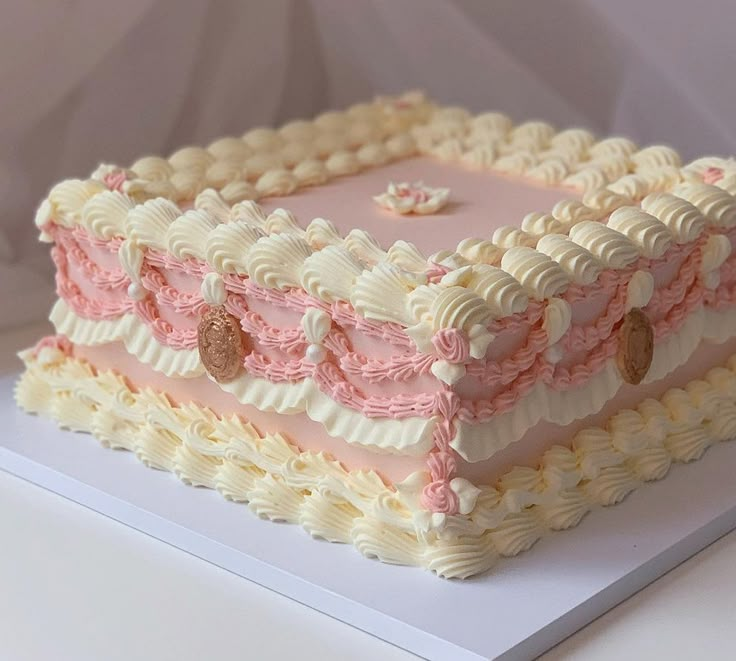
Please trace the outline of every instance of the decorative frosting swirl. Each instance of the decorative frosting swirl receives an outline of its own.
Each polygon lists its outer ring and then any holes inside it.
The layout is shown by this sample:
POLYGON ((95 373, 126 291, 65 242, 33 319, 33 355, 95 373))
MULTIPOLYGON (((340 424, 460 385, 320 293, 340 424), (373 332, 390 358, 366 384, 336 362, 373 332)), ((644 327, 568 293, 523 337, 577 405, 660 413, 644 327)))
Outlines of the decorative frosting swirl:
POLYGON ((330 245, 311 254, 304 262, 300 270, 300 280, 301 284, 307 292, 319 299, 331 303, 337 300, 349 300, 354 282, 363 270, 363 265, 345 248, 341 246, 330 245))
POLYGON ((547 234, 538 241, 536 248, 539 252, 545 254, 558 263, 565 272, 576 284, 589 285, 596 281, 603 267, 599 259, 583 247, 574 242, 564 235, 560 234, 547 234))
POLYGON ((432 343, 439 358, 447 361, 451 363, 464 363, 468 361, 470 354, 470 348, 467 334, 456 328, 444 328, 437 331, 432 338, 432 343))
POLYGON ((181 214, 180 208, 175 204, 167 199, 157 198, 145 202, 132 208, 128 214, 126 222, 126 232, 128 237, 145 246, 162 250, 166 250, 166 235, 168 228, 181 214))
POLYGON ((495 318, 500 318, 523 312, 528 306, 528 297, 518 280, 502 269, 484 264, 473 265, 463 285, 473 291, 486 302, 495 318))
POLYGON ((703 183, 686 183, 674 188, 673 194, 691 202, 707 219, 717 226, 728 228, 736 226, 736 199, 726 191, 716 186, 703 183))
POLYGON ((205 259, 212 268, 221 273, 233 273, 246 274, 245 256, 250 248, 261 238, 266 235, 260 228, 242 220, 237 220, 232 222, 219 224, 207 235, 205 247, 205 259))
POLYGON ((561 294, 567 287, 569 283, 569 278, 557 262, 553 261, 546 255, 531 248, 519 246, 509 249, 504 255, 501 262, 501 267, 519 281, 526 291, 536 298, 542 300, 561 294))
POLYGON ((569 235, 570 239, 587 250, 611 268, 618 269, 624 268, 638 259, 639 253, 635 245, 626 237, 619 232, 601 223, 592 221, 585 221, 574 226, 570 231, 569 235))
POLYGON ((281 290, 300 285, 299 273, 303 263, 312 253, 311 248, 303 238, 288 234, 277 234, 260 238, 249 250, 245 258, 246 267, 251 279, 256 283, 264 287, 281 290))
POLYGON ((183 260, 189 258, 205 259, 205 249, 209 232, 218 225, 218 220, 203 210, 190 209, 171 223, 167 229, 165 240, 167 250, 177 258, 183 260))
POLYGON ((678 243, 688 243, 694 241, 703 231, 705 227, 705 219, 698 209, 688 201, 669 193, 657 192, 646 196, 641 203, 642 210, 656 217, 668 227, 678 243))
POLYGON ((623 234, 639 247, 644 255, 649 258, 660 259, 672 244, 672 236, 665 224, 656 217, 649 214, 637 207, 630 206, 618 208, 609 216, 607 226, 623 234))
POLYGON ((117 191, 104 191, 88 199, 82 208, 81 221, 82 226, 95 236, 105 239, 109 239, 115 236, 125 236, 125 224, 128 213, 134 206, 134 202, 129 196, 117 191))

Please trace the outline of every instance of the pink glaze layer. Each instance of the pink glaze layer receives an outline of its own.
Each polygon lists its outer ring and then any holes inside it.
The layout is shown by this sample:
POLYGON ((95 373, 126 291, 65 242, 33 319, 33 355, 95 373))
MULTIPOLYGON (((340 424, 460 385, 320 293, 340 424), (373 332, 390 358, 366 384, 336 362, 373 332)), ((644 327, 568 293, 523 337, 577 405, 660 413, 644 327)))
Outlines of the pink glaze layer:
POLYGON ((366 230, 385 248, 401 239, 412 242, 427 255, 453 247, 467 237, 490 238, 497 227, 518 224, 528 212, 549 210, 560 200, 577 197, 576 191, 543 187, 529 181, 483 171, 474 171, 455 164, 444 163, 430 157, 416 157, 364 171, 357 175, 339 178, 315 188, 304 188, 286 197, 265 198, 259 202, 266 212, 282 207, 292 212, 305 224, 318 217, 327 217, 344 235, 352 229, 366 230), (437 212, 423 216, 395 214, 381 208, 374 202, 373 196, 383 193, 391 181, 398 182, 423 181, 427 186, 450 188, 449 203, 437 212))
POLYGON ((321 424, 313 421, 305 413, 283 414, 260 411, 254 407, 242 404, 232 395, 224 391, 205 376, 187 379, 169 378, 145 365, 129 354, 120 342, 97 346, 74 345, 72 353, 75 357, 86 360, 98 370, 112 370, 125 377, 134 388, 139 389, 148 387, 166 393, 175 404, 193 402, 209 408, 219 415, 239 415, 251 422, 261 433, 281 433, 287 436, 291 442, 302 450, 326 451, 350 470, 375 470, 386 480, 397 482, 416 471, 425 469, 426 461, 424 457, 377 454, 357 446, 346 443, 343 439, 330 436, 321 424))

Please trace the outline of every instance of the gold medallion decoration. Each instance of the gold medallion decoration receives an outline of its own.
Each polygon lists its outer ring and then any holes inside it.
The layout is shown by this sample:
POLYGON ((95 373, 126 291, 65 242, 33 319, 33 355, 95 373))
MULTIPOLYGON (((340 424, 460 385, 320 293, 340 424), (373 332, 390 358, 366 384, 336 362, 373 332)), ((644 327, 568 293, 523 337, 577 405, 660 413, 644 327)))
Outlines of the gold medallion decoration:
POLYGON ((244 354, 244 348, 241 330, 238 320, 227 312, 223 306, 215 306, 204 314, 198 326, 198 347, 200 358, 207 372, 218 382, 225 382, 231 380, 237 376, 242 366, 244 354))
POLYGON ((639 308, 634 308, 625 315, 623 323, 619 332, 619 345, 617 359, 619 369, 624 380, 628 383, 636 385, 640 383, 646 375, 652 362, 654 334, 652 325, 647 316, 639 308))

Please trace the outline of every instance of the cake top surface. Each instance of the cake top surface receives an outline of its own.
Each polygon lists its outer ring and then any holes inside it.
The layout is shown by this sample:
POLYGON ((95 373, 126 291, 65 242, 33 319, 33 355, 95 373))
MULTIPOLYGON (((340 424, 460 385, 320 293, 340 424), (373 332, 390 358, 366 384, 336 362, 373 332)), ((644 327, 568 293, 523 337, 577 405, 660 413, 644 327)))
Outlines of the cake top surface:
POLYGON ((411 241, 423 254, 430 255, 446 248, 455 246, 467 237, 490 237, 499 228, 506 225, 519 225, 528 213, 543 209, 550 209, 561 200, 574 197, 576 192, 555 187, 545 187, 534 181, 469 169, 426 156, 416 156, 370 169, 362 173, 329 181, 320 186, 301 189, 290 195, 262 199, 260 205, 267 214, 279 208, 287 208, 300 220, 327 216, 344 236, 354 229, 364 229, 383 246, 390 246, 400 240, 411 241), (391 182, 423 183, 425 190, 448 189, 449 195, 443 206, 428 213, 398 213, 377 203, 373 198, 385 192, 391 182))
MULTIPOLYGON (((36 223, 47 240, 51 226, 78 228, 102 240, 122 242, 121 263, 144 248, 164 252, 178 260, 198 260, 215 272, 247 275, 259 285, 276 289, 300 288, 328 303, 345 299, 364 317, 411 326, 427 318, 427 305, 445 288, 456 287, 453 305, 462 303, 461 289, 490 318, 522 312, 529 300, 559 297, 571 284, 590 285, 604 269, 630 269, 638 259, 661 259, 671 244, 694 242, 708 224, 729 228, 736 224, 736 162, 708 156, 683 167, 678 154, 666 145, 640 148, 624 137, 597 139, 585 129, 556 130, 542 121, 514 124, 500 112, 472 115, 463 109, 437 106, 414 91, 293 122, 276 129, 256 128, 241 136, 218 139, 206 147, 184 147, 166 159, 149 155, 126 167, 102 164, 87 180, 68 180, 56 185, 37 211, 36 223)), ((443 323, 461 324, 464 315, 443 314, 443 323)))

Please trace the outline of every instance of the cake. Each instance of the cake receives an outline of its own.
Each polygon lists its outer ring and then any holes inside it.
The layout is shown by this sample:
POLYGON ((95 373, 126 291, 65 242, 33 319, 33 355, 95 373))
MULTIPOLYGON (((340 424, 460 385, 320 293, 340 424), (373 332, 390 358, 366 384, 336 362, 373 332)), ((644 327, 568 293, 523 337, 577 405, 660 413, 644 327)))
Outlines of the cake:
POLYGON ((41 240, 51 243, 58 297, 50 316, 57 332, 21 354, 26 368, 15 390, 21 408, 53 417, 64 428, 89 432, 106 446, 131 450, 149 467, 171 471, 187 484, 212 488, 269 519, 301 524, 313 537, 353 544, 363 555, 387 562, 426 567, 442 577, 464 578, 486 571, 500 558, 528 550, 545 532, 575 527, 589 510, 617 503, 642 483, 665 477, 672 463, 696 460, 710 445, 736 436, 736 240, 736 162, 709 156, 683 166, 676 150, 658 145, 641 148, 624 137, 597 139, 586 129, 557 130, 541 120, 514 125, 503 113, 472 114, 460 108, 439 106, 415 91, 288 123, 217 140, 205 148, 184 147, 167 158, 145 156, 128 167, 102 164, 89 178, 64 181, 53 187, 35 215, 41 240))

